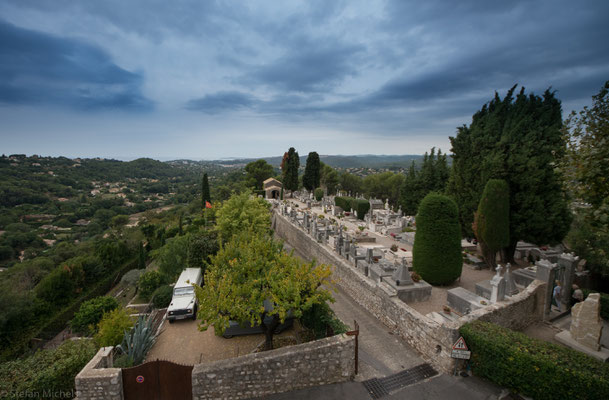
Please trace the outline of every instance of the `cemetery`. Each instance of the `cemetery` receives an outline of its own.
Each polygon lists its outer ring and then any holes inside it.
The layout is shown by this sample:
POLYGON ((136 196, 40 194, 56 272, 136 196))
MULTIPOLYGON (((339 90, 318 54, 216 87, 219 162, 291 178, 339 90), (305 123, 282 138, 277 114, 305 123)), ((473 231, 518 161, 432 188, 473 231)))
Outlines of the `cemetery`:
MULTIPOLYGON (((444 372, 453 372, 456 361, 450 354, 451 346, 459 336, 459 328, 476 320, 492 322, 503 327, 520 331, 535 324, 567 314, 570 308, 571 290, 564 290, 560 299, 562 312, 551 306, 554 281, 560 281, 563 288, 571 288, 574 283, 586 280, 586 273, 578 269, 579 258, 558 248, 542 248, 522 242, 518 244, 516 254, 517 265, 498 265, 494 271, 489 269, 475 250, 476 246, 466 240, 462 241, 463 267, 460 277, 449 285, 430 285, 412 270, 412 250, 416 228, 414 218, 392 210, 388 203, 378 199, 371 199, 369 212, 359 219, 356 210, 339 207, 334 196, 325 196, 317 202, 311 194, 304 190, 283 201, 273 201, 273 228, 277 236, 283 239, 303 258, 333 265, 333 275, 339 288, 372 313, 387 326, 397 331, 404 340, 418 350, 422 357, 444 372)), ((588 328, 591 323, 586 322, 583 335, 587 337, 589 328, 596 331, 595 347, 600 339, 599 327, 588 328)))

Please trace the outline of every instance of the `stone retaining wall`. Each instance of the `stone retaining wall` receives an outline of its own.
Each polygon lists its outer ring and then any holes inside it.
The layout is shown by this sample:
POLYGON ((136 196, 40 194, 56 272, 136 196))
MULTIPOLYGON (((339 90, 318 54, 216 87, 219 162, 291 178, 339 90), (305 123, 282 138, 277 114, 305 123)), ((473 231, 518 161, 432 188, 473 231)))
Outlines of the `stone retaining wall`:
POLYGON ((344 334, 307 343, 266 352, 256 353, 211 363, 195 365, 192 374, 193 399, 242 399, 262 396, 315 386, 352 380, 354 376, 355 337, 344 334))
POLYGON ((109 368, 112 364, 112 353, 113 347, 103 347, 98 352, 80 372, 75 379, 76 398, 82 400, 123 400, 122 375, 120 368, 109 368))
POLYGON ((451 323, 441 324, 422 314, 397 298, 390 295, 380 286, 366 277, 346 260, 325 246, 318 243, 302 229, 293 224, 285 217, 274 211, 272 225, 276 235, 283 239, 293 248, 297 254, 306 259, 333 266, 333 277, 341 289, 388 327, 394 330, 426 360, 442 371, 452 374, 456 361, 451 356, 452 346, 460 336, 459 328, 465 323, 478 318, 514 329, 522 329, 535 321, 540 320, 543 313, 543 295, 546 285, 537 280, 524 291, 504 302, 487 306, 451 323))

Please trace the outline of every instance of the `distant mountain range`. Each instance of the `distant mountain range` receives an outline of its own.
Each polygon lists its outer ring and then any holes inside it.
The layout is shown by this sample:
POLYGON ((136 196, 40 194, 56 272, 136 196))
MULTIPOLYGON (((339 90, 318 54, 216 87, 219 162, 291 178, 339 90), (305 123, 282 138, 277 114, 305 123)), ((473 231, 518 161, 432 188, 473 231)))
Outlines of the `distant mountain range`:
MULTIPOLYGON (((344 169, 351 168, 373 168, 377 169, 386 168, 404 168, 410 166, 413 160, 418 164, 423 160, 423 155, 329 155, 319 155, 322 162, 334 168, 340 168, 344 169)), ((282 160, 283 156, 275 156, 273 157, 247 158, 238 159, 208 160, 200 161, 201 164, 215 164, 227 166, 242 166, 248 163, 262 158, 275 167, 279 168, 282 160)), ((300 156, 300 164, 304 167, 307 156, 300 156)), ((188 161, 186 160, 174 160, 173 162, 188 161)))

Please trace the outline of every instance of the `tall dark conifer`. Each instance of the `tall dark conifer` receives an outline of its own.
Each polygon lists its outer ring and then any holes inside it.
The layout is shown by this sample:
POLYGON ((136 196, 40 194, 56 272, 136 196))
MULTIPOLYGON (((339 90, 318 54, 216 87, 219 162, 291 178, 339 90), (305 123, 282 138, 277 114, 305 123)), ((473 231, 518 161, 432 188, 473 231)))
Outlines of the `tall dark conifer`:
POLYGON ((286 154, 285 154, 281 165, 283 178, 283 187, 288 190, 293 191, 299 190, 298 189, 299 184, 298 179, 298 171, 300 164, 299 155, 292 146, 286 154))
POLYGON ((206 207, 206 202, 210 202, 211 204, 210 187, 209 189, 208 174, 204 173, 202 180, 202 208, 205 209, 206 207))
POLYGON ((453 157, 453 169, 449 184, 449 192, 458 204, 462 228, 465 234, 472 235, 472 222, 486 182, 492 178, 503 179, 508 183, 510 194, 510 244, 506 249, 507 260, 512 260, 517 241, 522 240, 538 244, 551 244, 560 242, 568 231, 571 219, 560 178, 555 172, 556 163, 564 151, 564 144, 561 134, 562 119, 560 102, 549 89, 541 96, 524 94, 524 88, 514 97, 515 85, 502 100, 498 95, 473 116, 472 125, 459 127, 457 136, 451 138, 453 157))
POLYGON ((307 190, 311 191, 320 186, 321 169, 320 166, 320 160, 319 156, 317 152, 310 152, 307 157, 305 169, 303 177, 303 185, 307 190))

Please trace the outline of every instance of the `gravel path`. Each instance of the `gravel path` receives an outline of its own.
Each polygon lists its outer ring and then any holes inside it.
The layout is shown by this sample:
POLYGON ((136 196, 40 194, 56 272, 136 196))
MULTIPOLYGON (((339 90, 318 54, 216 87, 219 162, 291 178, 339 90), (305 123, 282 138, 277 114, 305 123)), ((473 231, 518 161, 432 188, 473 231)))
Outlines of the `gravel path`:
MULTIPOLYGON (((191 365, 236 357, 251 353, 265 338, 263 334, 238 336, 228 339, 214 335, 213 327, 203 332, 198 330, 198 321, 188 320, 179 320, 172 324, 165 321, 157 341, 146 357, 146 361, 157 360, 155 359, 167 360, 186 365, 191 365)), ((296 323, 294 327, 289 329, 278 335, 274 335, 274 338, 293 336, 296 328, 296 323)))

